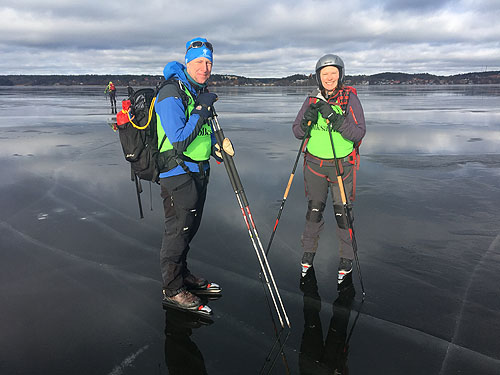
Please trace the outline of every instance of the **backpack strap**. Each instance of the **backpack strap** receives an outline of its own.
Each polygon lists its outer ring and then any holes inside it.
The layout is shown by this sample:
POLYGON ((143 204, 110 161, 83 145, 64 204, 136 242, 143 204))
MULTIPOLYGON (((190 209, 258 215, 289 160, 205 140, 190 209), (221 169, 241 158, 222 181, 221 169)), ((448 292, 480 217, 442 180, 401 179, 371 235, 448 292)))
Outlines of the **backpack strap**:
POLYGON ((172 85, 173 90, 167 92, 169 95, 163 96, 159 99, 161 100, 165 98, 163 97, 174 96, 179 97, 182 101, 184 108, 187 108, 189 103, 189 96, 186 94, 185 89, 186 88, 183 82, 173 77, 172 77, 167 80, 160 81, 157 85, 155 91, 155 97, 158 97, 158 95, 163 88, 168 85, 172 85))
MULTIPOLYGON (((192 176, 192 173, 185 163, 185 160, 197 163, 197 162, 190 159, 181 154, 178 154, 175 149, 172 149, 159 153, 159 160, 162 160, 162 168, 160 168, 160 172, 166 172, 174 168, 178 165, 189 175, 192 176)), ((177 89, 176 94, 182 101, 184 108, 187 109, 189 104, 189 97, 185 91, 186 87, 182 81, 172 77, 167 80, 157 83, 155 98, 156 98, 162 88, 167 85, 171 85, 177 89)), ((165 134, 158 148, 160 150, 167 138, 166 134, 165 134)), ((185 119, 189 119, 189 114, 188 112, 185 119)))
MULTIPOLYGON (((186 94, 185 89, 186 91, 186 87, 184 84, 181 80, 178 80, 179 90, 180 88, 179 93, 180 97, 183 103, 183 105, 187 110, 187 108, 189 104, 189 96, 186 94)), ((189 118, 190 114, 189 112, 187 115, 187 119, 189 118)))

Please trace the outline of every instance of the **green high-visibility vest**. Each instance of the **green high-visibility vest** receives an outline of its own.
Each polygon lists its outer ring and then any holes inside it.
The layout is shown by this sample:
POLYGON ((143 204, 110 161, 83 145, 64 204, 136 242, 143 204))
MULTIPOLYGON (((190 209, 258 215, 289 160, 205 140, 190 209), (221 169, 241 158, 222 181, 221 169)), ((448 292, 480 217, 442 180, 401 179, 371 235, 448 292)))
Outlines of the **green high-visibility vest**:
MULTIPOLYGON (((189 145, 183 153, 187 157, 195 161, 205 161, 209 159, 211 154, 212 143, 211 139, 212 129, 206 122, 201 128, 197 136, 189 145)), ((187 107, 185 111, 186 118, 189 118, 189 116, 194 107, 195 102, 189 90, 185 87, 183 87, 188 99, 187 107)), ((159 147, 165 134, 163 127, 162 127, 160 118, 158 114, 156 114, 157 118, 157 125, 158 145, 159 147)), ((167 136, 160 150, 160 153, 173 149, 173 147, 167 136)))
MULTIPOLYGON (((318 111, 318 119, 316 124, 312 125, 310 132, 310 138, 307 144, 307 149, 309 153, 319 158, 326 159, 332 159, 334 158, 327 122, 318 111)), ((342 137, 340 133, 332 130, 332 136, 335 149, 335 156, 338 158, 342 158, 350 154, 353 150, 355 143, 342 137)), ((339 114, 343 114, 339 105, 331 105, 332 109, 339 114)))

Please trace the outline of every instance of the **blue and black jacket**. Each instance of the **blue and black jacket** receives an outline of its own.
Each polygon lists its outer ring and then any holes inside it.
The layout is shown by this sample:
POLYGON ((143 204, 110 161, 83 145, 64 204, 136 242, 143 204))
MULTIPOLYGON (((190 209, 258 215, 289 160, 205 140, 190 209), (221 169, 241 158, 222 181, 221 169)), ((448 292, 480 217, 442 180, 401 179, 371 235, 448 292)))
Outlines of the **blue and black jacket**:
MULTIPOLYGON (((174 61, 167 64, 164 69, 164 79, 171 82, 162 87, 157 96, 155 107, 158 122, 167 137, 168 142, 172 147, 176 154, 182 156, 191 143, 203 132, 205 137, 209 131, 212 145, 216 143, 215 137, 210 128, 205 125, 206 119, 202 118, 197 114, 190 113, 199 94, 206 91, 205 86, 195 83, 188 75, 184 66, 178 62, 174 61)), ((184 163, 191 172, 199 172, 201 167, 205 170, 209 169, 208 158, 200 163, 200 161, 195 162, 184 159, 184 163)), ((167 171, 160 173, 160 178, 168 177, 186 173, 182 166, 176 165, 175 167, 167 171)), ((162 141, 159 134, 158 144, 160 145, 162 141)))

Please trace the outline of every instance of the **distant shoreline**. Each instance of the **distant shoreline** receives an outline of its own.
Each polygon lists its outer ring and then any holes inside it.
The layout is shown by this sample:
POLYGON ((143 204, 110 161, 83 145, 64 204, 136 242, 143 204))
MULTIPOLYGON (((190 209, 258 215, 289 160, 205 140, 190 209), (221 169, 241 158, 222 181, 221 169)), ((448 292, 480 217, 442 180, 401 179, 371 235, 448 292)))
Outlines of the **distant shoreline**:
MULTIPOLYGON (((106 86, 109 81, 113 81, 117 86, 154 86, 164 78, 159 75, 0 75, 0 86, 106 86)), ((460 74, 448 76, 439 76, 426 73, 408 74, 409 73, 388 72, 371 75, 364 75, 346 76, 346 84, 353 85, 439 85, 462 84, 500 84, 500 71, 486 71, 460 74)), ((210 79, 210 86, 316 86, 315 75, 308 75, 297 74, 281 78, 250 78, 236 75, 218 74, 213 74, 210 79)))

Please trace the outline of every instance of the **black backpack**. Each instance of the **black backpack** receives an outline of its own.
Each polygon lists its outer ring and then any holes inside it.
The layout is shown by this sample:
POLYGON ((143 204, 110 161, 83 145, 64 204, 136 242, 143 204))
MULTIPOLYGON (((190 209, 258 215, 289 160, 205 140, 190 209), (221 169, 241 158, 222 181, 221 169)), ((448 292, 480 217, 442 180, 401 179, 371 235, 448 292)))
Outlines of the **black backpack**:
POLYGON ((129 112, 129 121, 118 126, 120 140, 125 158, 130 164, 133 179, 136 178, 157 183, 159 179, 159 172, 157 162, 158 146, 157 142, 156 119, 156 114, 154 110, 154 104, 157 90, 150 88, 146 88, 135 91, 129 86, 129 98, 131 105, 129 112))
MULTIPOLYGON (((128 88, 128 100, 130 100, 131 106, 125 123, 117 125, 119 136, 125 159, 131 164, 131 180, 135 182, 139 206, 140 217, 144 218, 140 196, 143 190, 140 180, 143 180, 155 183, 159 183, 159 176, 160 172, 171 167, 166 165, 165 160, 161 160, 164 165, 159 165, 159 151, 166 140, 166 134, 158 145, 156 112, 154 106, 158 92, 168 83, 173 83, 177 86, 180 87, 176 80, 160 81, 155 88, 143 88, 136 91, 130 86, 128 88)), ((179 95, 182 99, 185 106, 187 106, 187 101, 186 94, 179 88, 179 95)))
MULTIPOLYGON (((158 84, 156 88, 145 88, 135 91, 132 87, 128 86, 128 98, 131 104, 128 115, 128 122, 118 125, 119 136, 125 159, 130 162, 131 170, 131 180, 135 182, 140 213, 140 217, 144 218, 140 196, 143 190, 140 180, 151 181, 149 182, 159 183, 159 177, 160 169, 158 165, 158 157, 159 151, 157 135, 157 128, 156 113, 154 109, 157 93, 167 83, 164 81, 158 84)), ((162 143, 166 140, 166 136, 162 139, 162 143)))

